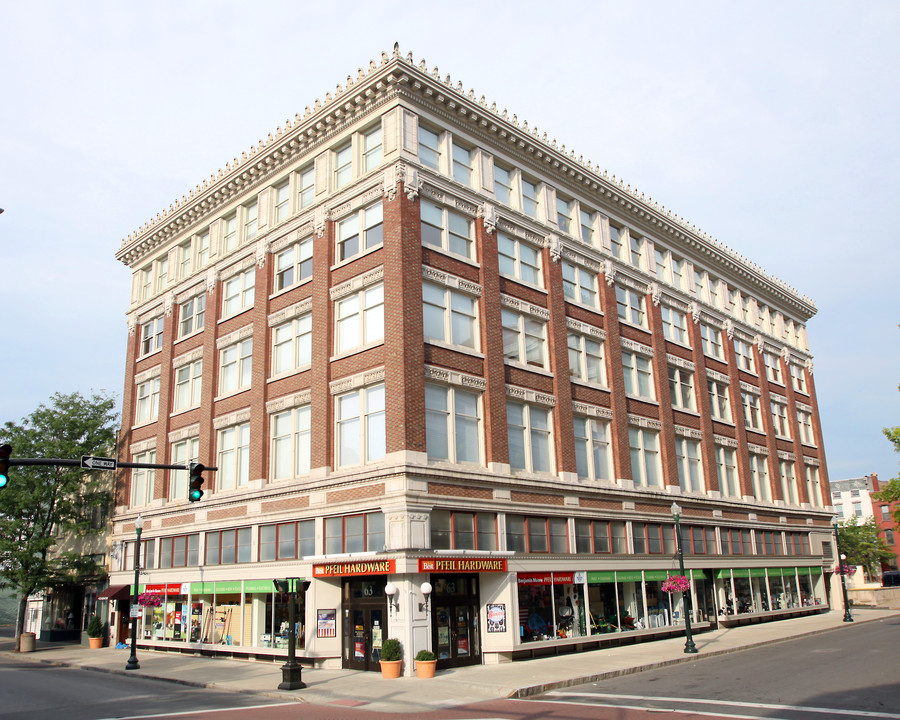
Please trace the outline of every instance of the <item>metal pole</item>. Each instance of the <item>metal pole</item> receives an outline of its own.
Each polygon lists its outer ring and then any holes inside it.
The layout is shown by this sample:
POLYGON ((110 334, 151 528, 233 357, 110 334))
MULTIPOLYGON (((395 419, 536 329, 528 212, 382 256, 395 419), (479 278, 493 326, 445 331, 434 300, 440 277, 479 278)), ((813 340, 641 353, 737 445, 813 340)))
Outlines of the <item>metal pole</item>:
MULTIPOLYGON (((132 597, 132 608, 138 605, 138 589, 140 565, 140 549, 142 528, 142 524, 136 523, 136 541, 134 563, 134 581, 132 597)), ((126 665, 126 670, 132 670, 140 668, 136 654, 137 632, 137 617, 130 617, 131 625, 131 641, 130 656, 126 665)), ((129 608, 129 616, 132 615, 129 608)))
POLYGON ((278 685, 278 689, 287 690, 302 689, 307 687, 301 678, 302 667, 296 660, 296 602, 298 578, 290 578, 289 607, 288 660, 282 667, 283 681, 278 685))
POLYGON ((835 518, 833 525, 835 540, 836 550, 838 558, 838 567, 841 580, 844 609, 843 622, 853 622, 853 618, 850 612, 849 605, 849 601, 846 583, 846 579, 844 569, 844 557, 840 552, 838 526, 835 518))
MULTIPOLYGON (((685 616, 686 638, 684 653, 689 654, 699 653, 692 637, 691 620, 692 610, 691 587, 683 595, 685 606, 685 616)), ((680 523, 680 516, 674 509, 678 507, 673 503, 673 512, 674 517, 679 565, 681 575, 686 577, 683 556, 683 550, 680 523)))

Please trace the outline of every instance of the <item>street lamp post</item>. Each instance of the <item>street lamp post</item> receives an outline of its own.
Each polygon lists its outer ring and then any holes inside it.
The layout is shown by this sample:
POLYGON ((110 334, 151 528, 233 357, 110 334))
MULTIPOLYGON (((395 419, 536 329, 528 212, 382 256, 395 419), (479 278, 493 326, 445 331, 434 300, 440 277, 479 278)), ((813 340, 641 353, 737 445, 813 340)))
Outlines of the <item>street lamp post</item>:
POLYGON ((846 583, 845 571, 845 563, 846 555, 842 554, 840 550, 838 526, 837 516, 833 520, 833 527, 835 539, 836 553, 838 557, 838 568, 841 579, 842 590, 844 609, 843 622, 853 622, 853 618, 850 612, 849 605, 849 601, 846 583))
POLYGON ((296 659, 296 601, 298 589, 297 584, 301 584, 300 592, 305 592, 309 585, 309 581, 304 581, 300 578, 288 578, 284 580, 273 580, 276 590, 280 592, 287 592, 289 596, 289 604, 288 621, 289 625, 288 640, 288 655, 287 662, 282 667, 282 682, 278 685, 278 689, 285 690, 305 689, 307 685, 302 681, 302 666, 296 659))
POLYGON ((140 668, 136 654, 137 632, 137 617, 133 617, 131 610, 138 606, 138 589, 140 566, 140 558, 141 536, 144 523, 143 517, 139 515, 135 522, 136 539, 134 559, 134 582, 132 590, 132 602, 129 614, 131 623, 131 641, 130 656, 126 665, 126 670, 134 670, 140 668))
MULTIPOLYGON (((691 621, 692 612, 691 587, 683 594, 685 609, 685 618, 686 640, 684 653, 691 654, 698 653, 698 650, 693 640, 692 636, 691 621)), ((682 576, 686 576, 685 571, 683 555, 683 549, 680 522, 680 518, 681 508, 673 501, 671 508, 675 524, 675 531, 680 572, 682 576)))

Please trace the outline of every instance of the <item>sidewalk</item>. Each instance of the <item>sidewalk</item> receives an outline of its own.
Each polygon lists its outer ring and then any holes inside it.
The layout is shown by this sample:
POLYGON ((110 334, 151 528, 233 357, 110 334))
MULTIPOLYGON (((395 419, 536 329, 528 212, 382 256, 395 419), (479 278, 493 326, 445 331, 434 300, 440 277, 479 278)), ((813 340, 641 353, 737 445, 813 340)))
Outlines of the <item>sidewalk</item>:
MULTIPOLYGON (((247 693, 306 703, 354 706, 380 712, 404 713, 457 706, 505 697, 522 697, 562 687, 624 675, 683 662, 691 662, 791 638, 837 630, 852 632, 853 626, 900 616, 896 610, 853 608, 854 623, 842 623, 842 613, 837 611, 789 620, 713 631, 694 636, 699 654, 684 655, 684 637, 498 665, 482 665, 439 671, 434 679, 422 680, 412 676, 386 681, 378 673, 341 670, 303 669, 302 676, 308 688, 290 692, 276 689, 281 679, 280 663, 253 662, 138 650, 140 670, 124 670, 130 651, 111 648, 92 651, 82 646, 38 643, 35 653, 11 655, 18 660, 76 667, 129 676, 137 675, 184 684, 247 693)), ((0 650, 8 652, 13 642, 3 639, 0 650)))

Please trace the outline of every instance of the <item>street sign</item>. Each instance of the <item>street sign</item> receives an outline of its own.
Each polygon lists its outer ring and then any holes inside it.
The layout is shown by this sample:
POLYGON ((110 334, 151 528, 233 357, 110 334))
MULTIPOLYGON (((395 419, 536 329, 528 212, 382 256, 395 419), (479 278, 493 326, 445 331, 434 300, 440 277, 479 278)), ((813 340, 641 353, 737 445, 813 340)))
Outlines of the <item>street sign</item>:
POLYGON ((133 603, 130 607, 130 618, 142 618, 141 606, 133 603))
POLYGON ((116 460, 112 458, 92 456, 82 456, 80 468, 94 470, 116 470, 116 460))

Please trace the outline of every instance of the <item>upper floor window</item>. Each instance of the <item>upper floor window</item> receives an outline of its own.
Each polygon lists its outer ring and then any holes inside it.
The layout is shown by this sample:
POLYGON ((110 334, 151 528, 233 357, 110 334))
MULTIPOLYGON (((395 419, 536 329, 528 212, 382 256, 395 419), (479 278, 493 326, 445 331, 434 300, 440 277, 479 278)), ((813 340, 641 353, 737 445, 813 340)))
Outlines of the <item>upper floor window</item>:
POLYGON ((575 518, 575 529, 576 553, 605 554, 610 553, 623 554, 627 553, 627 546, 624 523, 620 521, 607 521, 575 518))
POLYGON ((162 569, 182 567, 193 567, 199 565, 199 533, 160 538, 160 556, 159 567, 162 569))
POLYGON ((751 554, 752 547, 750 541, 750 531, 723 527, 720 531, 723 549, 723 554, 730 555, 746 555, 751 554))
POLYGON ((507 549, 514 552, 537 553, 569 553, 568 536, 568 523, 566 518, 556 517, 534 517, 508 514, 506 518, 506 529, 507 549))
POLYGON ((290 215, 290 180, 286 179, 274 188, 274 221, 277 224, 287 219, 290 215))
POLYGON ((653 386, 652 366, 650 358, 640 354, 628 351, 622 351, 622 358, 625 390, 626 394, 637 397, 651 399, 655 398, 653 386))
POLYGON ((679 289, 684 289, 684 284, 685 262, 683 259, 671 254, 672 263, 671 267, 672 281, 673 286, 679 289))
POLYGON ((223 237, 222 246, 224 252, 228 252, 236 248, 237 244, 237 217, 236 213, 232 213, 223 220, 223 237))
POLYGON ((153 269, 152 264, 140 270, 140 300, 146 300, 150 298, 153 292, 153 286, 152 282, 153 278, 153 269))
POLYGON ((735 338, 734 345, 737 363, 739 369, 744 370, 751 373, 755 373, 755 365, 752 344, 747 341, 740 338, 735 338))
MULTIPOLYGON (((814 466, 806 465, 805 470, 807 489, 807 495, 810 503, 813 507, 822 508, 822 498, 818 472, 818 468, 814 466)), ((889 506, 882 506, 882 516, 884 515, 883 509, 889 506)), ((887 518, 881 517, 883 519, 890 520, 889 515, 887 518)))
POLYGON ((593 213, 590 212, 583 208, 579 210, 580 222, 580 239, 584 242, 595 246, 597 240, 593 219, 593 213))
POLYGON ((512 468, 536 472, 552 472, 552 430, 551 411, 547 408, 519 402, 507 401, 507 417, 509 461, 512 468))
POLYGON ((791 438, 790 431, 790 427, 787 412, 787 405, 773 401, 770 404, 774 428, 776 435, 787 438, 791 438))
POLYGON ((721 339, 721 331, 717 328, 702 321, 699 325, 702 348, 705 355, 716 359, 723 360, 724 358, 721 339))
POLYGON ((476 298, 450 288, 423 281, 422 289, 423 295, 423 321, 425 338, 473 349, 477 349, 478 339, 477 302, 476 298))
POLYGON ((663 334, 666 339, 685 345, 689 345, 687 321, 686 314, 680 310, 664 305, 660 306, 663 328, 663 334))
POLYGON ((707 380, 712 419, 731 422, 731 411, 729 397, 729 387, 727 383, 716 380, 707 380))
POLYGON ((566 299, 596 308, 598 304, 598 290, 597 275, 579 266, 563 261, 562 265, 563 287, 566 299))
POLYGON ((144 356, 161 349, 162 347, 164 324, 164 316, 160 315, 147 321, 142 325, 141 334, 140 357, 144 356))
MULTIPOLYGON (((138 507, 149 505, 154 496, 155 474, 155 469, 149 468, 133 468, 131 475, 131 507, 138 507)), ((156 450, 150 450, 133 455, 133 463, 156 464, 156 450)))
POLYGON ((795 391, 806 394, 808 392, 804 367, 794 363, 790 363, 789 368, 793 387, 795 391))
POLYGON ((693 378, 693 373, 687 369, 672 365, 668 365, 668 376, 671 400, 673 408, 691 411, 696 411, 694 395, 693 378))
POLYGON ((249 482, 250 423, 244 423, 222 429, 218 431, 217 488, 223 490, 230 490, 246 486, 249 482))
POLYGON ((748 430, 763 431, 761 407, 759 396, 754 393, 746 392, 742 392, 741 394, 744 417, 746 426, 748 430))
POLYGON ((315 554, 315 542, 316 536, 314 519, 260 526, 259 531, 259 562, 302 558, 315 554))
POLYGON ((668 251, 655 246, 654 251, 654 256, 656 268, 655 270, 656 278, 664 282, 670 282, 670 269, 669 262, 670 256, 668 251))
POLYGON ((570 375, 575 378, 587 382, 606 385, 604 358, 603 353, 603 341, 597 338, 572 331, 568 331, 568 354, 570 375))
POLYGON ((452 156, 453 166, 452 175, 455 180, 467 186, 471 186, 473 177, 473 159, 474 151, 454 141, 452 145, 452 156))
POLYGON ((272 415, 271 419, 272 447, 271 457, 273 479, 286 479, 308 474, 310 470, 311 426, 311 410, 309 404, 272 415))
POLYGON ((175 377, 174 410, 180 411, 199 406, 201 399, 203 364, 202 358, 176 368, 175 377))
POLYGON ((513 181, 512 171, 494 162, 494 194, 497 201, 506 205, 511 205, 513 181))
POLYGON ((245 563, 251 563, 251 527, 244 528, 209 532, 205 533, 206 557, 206 565, 245 563))
POLYGON ((590 418, 579 416, 574 416, 573 421, 574 428, 576 463, 577 473, 581 477, 597 480, 612 480, 612 470, 609 422, 598 418, 590 418))
POLYGON ((244 241, 252 240, 256 237, 258 229, 258 201, 253 201, 244 207, 244 241))
POLYGON ((645 328, 647 327, 646 321, 645 300, 644 296, 632 289, 617 284, 616 289, 617 307, 618 317, 624 321, 645 328))
POLYGON ((525 242, 509 236, 502 232, 498 231, 497 238, 500 272, 504 274, 533 285, 542 286, 541 259, 541 254, 538 249, 525 242))
POLYGON ((325 518, 324 532, 325 554, 331 554, 370 552, 382 551, 385 546, 384 514, 379 512, 365 514, 341 516, 325 518))
POLYGON ((225 280, 223 288, 223 317, 228 318, 252 307, 254 303, 255 283, 256 270, 255 266, 225 280))
POLYGON ((363 161, 364 171, 368 172, 376 168, 381 164, 383 155, 383 150, 382 129, 380 124, 363 135, 362 139, 363 147, 363 161))
POLYGON ((610 223, 609 228, 611 251, 612 255, 617 258, 622 259, 623 257, 622 230, 618 227, 610 223))
POLYGON ((311 277, 313 260, 313 238, 311 236, 301 240, 282 251, 276 256, 275 279, 275 290, 280 291, 299 283, 311 277))
POLYGON ((364 251, 381 245, 383 241, 383 204, 379 202, 354 214, 338 223, 337 234, 337 261, 344 261, 364 251))
POLYGON ((644 251, 644 240, 632 233, 629 234, 629 255, 630 263, 634 266, 641 269, 644 251))
POLYGON ((632 541, 634 554, 675 554, 674 527, 667 524, 632 522, 632 541))
POLYGON ((749 453, 750 467, 750 477, 755 499, 765 502, 771 502, 771 495, 769 482, 767 458, 766 456, 753 453, 749 453))
MULTIPOLYGON (((782 459, 779 463, 779 468, 781 479, 782 496, 785 502, 790 505, 799 505, 796 478, 794 472, 794 462, 782 459)), ((861 507, 861 503, 854 503, 854 508, 861 507)), ((860 512, 856 515, 861 515, 861 509, 860 512)))
POLYGON ((504 357, 509 360, 542 368, 547 369, 546 332, 546 322, 538 318, 503 308, 501 314, 502 329, 504 352, 504 357))
POLYGON ((225 395, 249 388, 251 383, 252 375, 252 363, 253 341, 252 337, 223 348, 220 354, 220 394, 225 395))
POLYGON ((495 513, 478 513, 433 509, 430 516, 431 534, 431 549, 497 551, 497 521, 495 513))
POLYGON ((677 436, 675 440, 679 482, 681 489, 686 492, 703 492, 703 477, 700 450, 700 441, 695 439, 677 436))
POLYGON ((164 256, 156 262, 157 271, 156 280, 157 278, 156 292, 162 292, 168 284, 169 278, 169 267, 168 256, 164 256))
POLYGON ((539 203, 538 188, 537 184, 523 177, 521 178, 522 196, 522 209, 524 213, 534 218, 538 218, 539 203))
POLYGON ((738 482, 736 459, 736 451, 732 448, 727 448, 723 446, 717 445, 715 449, 719 488, 722 495, 726 497, 740 497, 740 490, 738 482))
POLYGON ((315 200, 315 171, 313 166, 308 167, 300 170, 298 174, 299 186, 299 208, 303 209, 311 206, 315 200))
POLYGON ((797 416, 799 427, 800 440, 804 444, 811 445, 815 444, 812 425, 812 417, 809 411, 797 409, 797 416))
POLYGON ((209 260, 210 238, 210 233, 209 228, 194 236, 189 240, 181 244, 179 248, 179 277, 183 279, 189 276, 194 270, 198 270, 206 266, 209 260))
POLYGON ((337 467, 344 467, 377 461, 384 458, 386 450, 384 384, 379 384, 340 395, 336 398, 337 448, 337 467))
POLYGON ((435 170, 440 170, 441 156, 440 135, 419 124, 418 129, 418 153, 419 159, 422 164, 435 170))
POLYGON ((273 375, 277 375, 298 370, 307 367, 311 364, 312 328, 312 314, 309 312, 273 328, 272 338, 273 346, 273 375))
POLYGON ((474 233, 472 220, 466 216, 446 208, 422 201, 420 205, 421 217, 421 234, 422 242, 471 259, 474 251, 474 233))
POLYGON ((353 157, 352 146, 352 142, 348 142, 334 151, 334 187, 339 188, 349 183, 352 178, 352 163, 353 157))
POLYGON ((179 314, 179 337, 185 337, 204 328, 205 318, 206 294, 202 293, 191 298, 180 305, 179 314))
POLYGON ((364 288, 336 302, 336 350, 338 354, 381 342, 384 337, 384 285, 379 284, 364 288))
POLYGON ((158 419, 160 388, 160 378, 157 376, 137 385, 136 400, 135 422, 138 424, 144 424, 158 419))
POLYGON ((572 218, 574 206, 573 201, 563 198, 558 195, 556 200, 557 222, 560 232, 568 234, 574 234, 573 222, 572 218))
MULTIPOLYGON (((186 465, 199 459, 199 437, 193 437, 172 443, 171 448, 171 463, 175 465, 186 465)), ((169 494, 170 499, 182 499, 187 497, 188 483, 188 470, 169 470, 170 481, 169 494)))
POLYGON ((426 428, 427 451, 429 458, 459 463, 481 464, 481 424, 479 395, 459 388, 427 383, 425 387, 426 428))
POLYGON ((776 354, 766 351, 764 351, 763 356, 767 379, 772 382, 783 384, 781 365, 781 360, 776 354))
POLYGON ((651 487, 662 487, 662 475, 659 444, 659 432, 650 429, 631 426, 629 430, 629 439, 632 475, 634 484, 638 486, 651 487))

